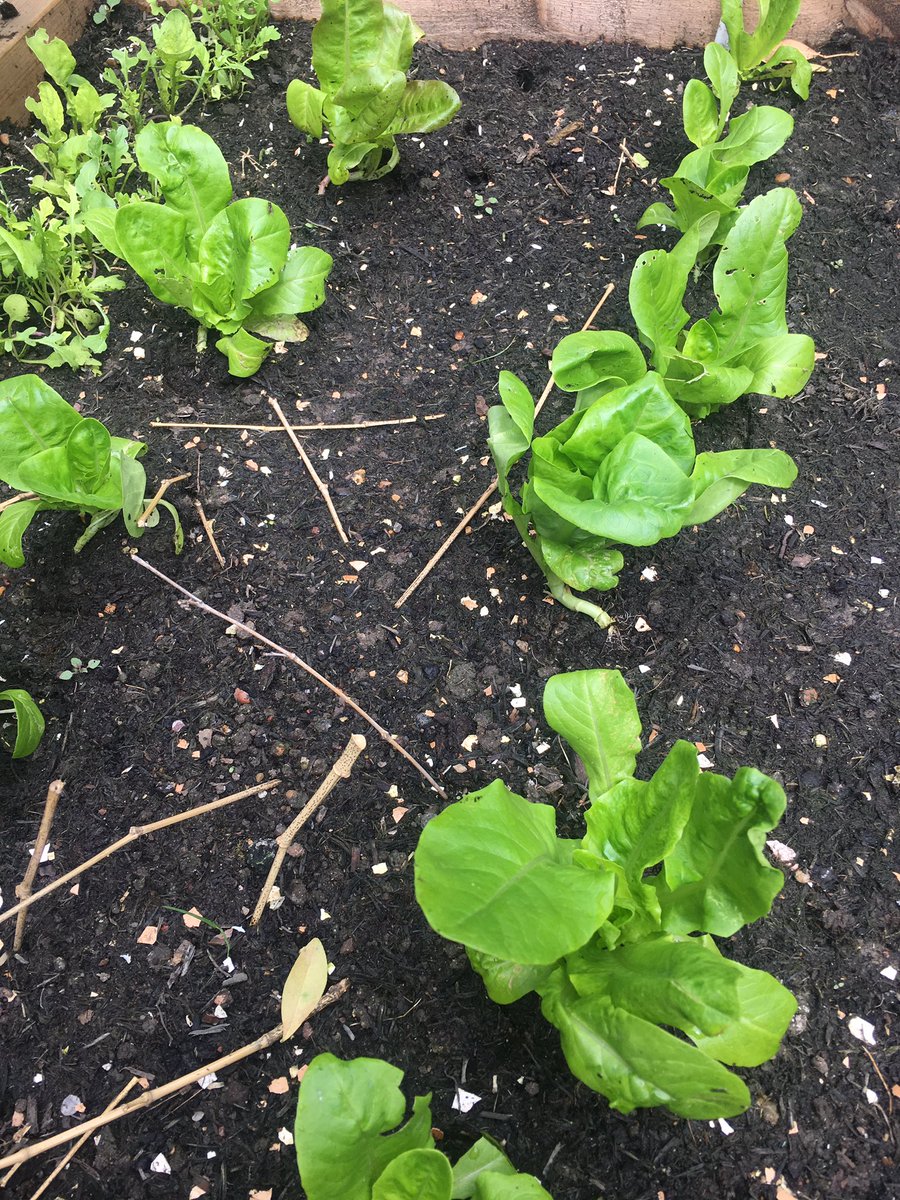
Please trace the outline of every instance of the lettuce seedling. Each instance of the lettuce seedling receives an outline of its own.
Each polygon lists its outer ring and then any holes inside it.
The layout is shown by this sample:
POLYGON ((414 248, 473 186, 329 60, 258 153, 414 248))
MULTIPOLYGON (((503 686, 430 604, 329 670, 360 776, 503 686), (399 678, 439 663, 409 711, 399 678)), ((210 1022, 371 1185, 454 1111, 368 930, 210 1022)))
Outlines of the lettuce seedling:
POLYGON ((735 500, 754 482, 781 488, 791 485, 797 470, 789 456, 776 449, 756 449, 696 454, 689 418, 669 394, 660 374, 648 371, 639 346, 624 333, 610 331, 573 334, 558 345, 551 364, 557 386, 577 394, 575 412, 547 435, 534 437, 534 401, 524 384, 512 373, 501 372, 499 385, 502 404, 489 409, 489 446, 496 466, 502 500, 525 545, 545 575, 552 596, 569 609, 586 614, 604 629, 613 620, 599 605, 572 594, 594 588, 602 591, 615 588, 625 560, 616 546, 651 546, 688 526, 708 521, 735 500), (526 480, 517 499, 508 478, 513 467, 530 450, 526 480))
POLYGON ((743 0, 722 0, 722 21, 727 33, 730 52, 734 59, 741 79, 745 81, 776 80, 780 86, 787 79, 794 92, 803 99, 808 99, 812 69, 807 59, 796 47, 783 45, 783 39, 788 35, 799 12, 801 0, 756 0, 759 14, 756 26, 752 34, 744 29, 743 0))
POLYGON ((415 1097, 411 1118, 402 1125, 407 1105, 400 1087, 404 1072, 380 1059, 362 1058, 345 1062, 326 1052, 315 1057, 304 1074, 298 1098, 294 1139, 301 1182, 308 1200, 548 1200, 553 1200, 534 1176, 518 1174, 494 1140, 483 1136, 452 1166, 446 1156, 435 1148, 429 1095, 415 1097))
POLYGON ((8 688, 0 692, 0 705, 4 702, 11 704, 11 708, 0 707, 0 731, 11 717, 16 730, 11 749, 11 758, 16 759, 28 756, 35 750, 43 735, 45 727, 44 717, 34 700, 27 691, 17 688, 8 688))
POLYGON ((424 827, 415 856, 416 897, 429 923, 441 936, 463 944, 494 1002, 508 1004, 533 991, 540 995, 542 1013, 560 1032, 563 1051, 573 1074, 622 1112, 661 1104, 684 1118, 711 1119, 736 1115, 751 1104, 747 1086, 727 1066, 752 1067, 774 1056, 797 1006, 794 997, 772 976, 724 958, 715 941, 766 915, 783 885, 783 874, 765 860, 763 842, 785 812, 785 794, 777 782, 752 768, 741 768, 732 779, 700 770, 694 745, 678 740, 650 781, 634 779, 635 756, 640 748, 640 723, 633 695, 619 671, 587 670, 552 676, 544 692, 546 722, 572 746, 587 770, 590 804, 582 839, 557 836, 555 807, 527 802, 498 780, 446 808, 424 827))
POLYGON ((672 175, 659 181, 672 197, 674 209, 661 202, 651 204, 639 219, 638 229, 652 224, 673 227, 685 233, 703 217, 713 213, 719 219, 702 252, 709 256, 713 247, 720 245, 734 223, 752 166, 773 156, 785 143, 793 130, 793 117, 776 107, 758 106, 728 121, 731 108, 739 89, 738 69, 733 58, 720 44, 712 43, 705 48, 704 65, 712 87, 695 78, 688 82, 683 95, 683 122, 686 135, 696 148, 685 157, 672 175), (728 122, 728 133, 722 134, 728 122))
MULTIPOLYGON (((90 520, 74 547, 77 554, 99 530, 108 525, 121 513, 128 531, 135 538, 141 537, 145 528, 159 524, 159 508, 154 509, 140 526, 138 522, 145 508, 146 475, 138 459, 147 450, 144 443, 111 436, 100 421, 82 416, 36 375, 22 375, 0 382, 0 480, 22 495, 0 511, 0 562, 16 568, 24 565, 23 536, 36 513, 47 511, 76 511, 90 520)), ((169 502, 161 499, 158 504, 169 511, 175 523, 175 552, 182 549, 183 536, 177 512, 169 502)))
POLYGON ((702 417, 747 393, 783 398, 796 395, 806 384, 814 367, 815 346, 810 336, 788 333, 786 310, 788 259, 786 243, 802 219, 801 204, 792 189, 777 188, 755 198, 739 215, 727 233, 713 269, 713 289, 719 308, 687 328, 690 319, 682 301, 699 255, 717 229, 717 216, 709 213, 694 224, 671 251, 653 250, 639 256, 629 282, 629 304, 642 341, 650 348, 652 365, 663 377, 672 395, 692 417, 702 417))
POLYGON ((301 80, 293 80, 287 89, 287 111, 294 125, 316 139, 321 137, 326 127, 333 144, 328 157, 328 179, 337 186, 352 180, 374 180, 390 172, 400 159, 395 136, 412 133, 427 133, 447 125, 460 107, 460 98, 452 87, 440 80, 406 80, 415 44, 425 34, 406 13, 381 0, 322 0, 322 13, 312 32, 312 65, 319 82, 319 89, 301 80))
POLYGON ((159 300, 185 309, 199 321, 202 329, 218 329, 217 348, 227 356, 230 374, 248 378, 258 370, 271 348, 258 334, 282 341, 304 341, 310 331, 296 316, 319 307, 325 299, 325 283, 332 266, 332 256, 315 247, 291 247, 290 226, 282 209, 264 199, 248 198, 233 201, 228 165, 213 139, 197 127, 167 121, 146 126, 135 139, 135 153, 141 169, 154 180, 165 202, 138 201, 96 209, 85 215, 87 225, 107 250, 128 262, 159 300))

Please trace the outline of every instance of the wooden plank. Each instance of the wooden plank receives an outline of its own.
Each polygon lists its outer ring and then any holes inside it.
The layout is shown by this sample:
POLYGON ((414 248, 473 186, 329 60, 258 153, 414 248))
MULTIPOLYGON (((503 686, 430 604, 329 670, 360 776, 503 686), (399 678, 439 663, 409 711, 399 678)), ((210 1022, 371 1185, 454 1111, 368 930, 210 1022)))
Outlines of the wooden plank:
MULTIPOLYGON (((714 35, 719 19, 719 0, 614 0, 394 0, 423 26, 431 42, 453 49, 470 49, 496 38, 566 40, 587 44, 599 39, 665 48, 681 45, 703 45, 714 35)), ((841 26, 857 29, 866 36, 900 36, 900 0, 804 0, 792 36, 815 46, 823 45, 841 26)), ((319 0, 273 0, 271 8, 276 19, 315 19, 319 12, 319 0)), ((752 23, 753 2, 747 4, 748 22, 752 23)))
POLYGON ((27 96, 34 94, 43 75, 43 69, 26 45, 25 39, 43 26, 51 38, 60 37, 69 44, 73 44, 81 34, 93 4, 91 0, 14 0, 20 14, 12 19, 0 21, 0 120, 7 120, 17 124, 26 124, 29 116, 24 103, 27 96))
MULTIPOLYGON (((475 48, 492 39, 565 40, 586 44, 600 39, 663 48, 680 44, 701 46, 713 36, 718 20, 720 0, 607 0, 397 0, 420 23, 433 43, 453 49, 475 48)), ((92 0, 15 0, 20 16, 0 22, 0 120, 26 123, 25 97, 35 92, 43 72, 24 40, 40 27, 72 44, 79 38, 93 5, 92 0)), ((842 26, 856 29, 867 37, 900 37, 900 0, 804 0, 793 35, 815 47, 823 44, 842 26)), ((319 12, 319 0, 273 0, 271 10, 275 19, 315 19, 319 12)))

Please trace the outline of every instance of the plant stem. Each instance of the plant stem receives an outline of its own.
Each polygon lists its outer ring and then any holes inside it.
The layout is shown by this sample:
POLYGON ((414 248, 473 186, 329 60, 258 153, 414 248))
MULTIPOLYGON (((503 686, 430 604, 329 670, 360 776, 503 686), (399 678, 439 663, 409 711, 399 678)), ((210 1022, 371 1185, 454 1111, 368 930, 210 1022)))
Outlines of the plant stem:
POLYGON ((569 610, 589 616, 602 629, 609 628, 613 623, 613 618, 600 606, 583 598, 576 596, 562 580, 551 572, 547 570, 546 575, 549 589, 553 598, 569 610))

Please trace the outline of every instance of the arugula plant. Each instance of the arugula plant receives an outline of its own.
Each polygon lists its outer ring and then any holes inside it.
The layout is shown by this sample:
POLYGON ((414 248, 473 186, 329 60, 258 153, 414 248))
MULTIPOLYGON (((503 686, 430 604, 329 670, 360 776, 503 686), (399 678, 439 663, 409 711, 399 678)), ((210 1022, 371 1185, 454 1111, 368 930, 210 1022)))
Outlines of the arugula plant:
POLYGON ((801 0, 757 0, 758 18, 754 31, 749 34, 744 27, 743 0, 722 0, 722 22, 727 33, 729 50, 735 62, 741 80, 748 81, 766 80, 775 81, 779 87, 787 80, 795 93, 804 100, 808 99, 812 69, 807 59, 796 47, 783 45, 783 41, 789 33, 800 10, 801 0))
POLYGON ((10 749, 12 759, 18 759, 30 755, 37 747, 43 735, 45 727, 44 717, 34 700, 27 691, 17 688, 8 688, 0 691, 0 741, 5 742, 10 749), (15 735, 10 744, 9 739, 3 737, 10 725, 14 726, 15 735), (8 708, 1 707, 5 703, 12 706, 8 708))
MULTIPOLYGON (((203 89, 204 95, 216 100, 241 94, 253 76, 251 65, 268 57, 270 43, 280 39, 280 34, 270 21, 267 0, 219 0, 217 4, 199 3, 195 0, 179 0, 179 8, 186 14, 205 48, 208 62, 207 78, 203 89)), ((163 13, 167 10, 153 0, 150 11, 163 13)))
POLYGON ((650 205, 640 218, 638 228, 654 225, 673 227, 685 234, 701 218, 714 213, 719 220, 707 243, 707 255, 722 242, 736 220, 751 166, 770 158, 782 148, 793 130, 793 117, 773 106, 757 106, 729 121, 729 115, 740 86, 738 69, 734 59, 724 47, 712 42, 705 48, 704 65, 712 87, 697 79, 690 80, 684 90, 682 115, 685 133, 696 148, 684 157, 672 175, 659 181, 670 194, 675 207, 659 202, 650 205), (727 123, 728 133, 722 136, 727 123))
POLYGON ((326 1052, 313 1058, 303 1078, 298 1097, 294 1139, 301 1182, 308 1200, 547 1200, 553 1200, 535 1177, 518 1173, 498 1145, 489 1137, 482 1137, 453 1165, 434 1143, 429 1095, 415 1097, 411 1117, 403 1124, 407 1103, 400 1087, 404 1072, 382 1060, 363 1057, 345 1062, 326 1052))
POLYGON ((678 740, 649 781, 633 777, 641 727, 632 693, 618 671, 592 670, 555 675, 543 693, 546 721, 576 752, 588 773, 590 801, 583 838, 558 837, 555 807, 527 802, 498 780, 448 807, 424 827, 415 856, 416 897, 429 923, 442 936, 464 945, 492 1000, 503 1005, 537 991, 543 1016, 560 1031, 563 1052, 574 1075, 622 1112, 659 1105, 690 1119, 734 1116, 751 1104, 747 1085, 726 1067, 753 1067, 773 1057, 796 1009, 795 997, 770 975, 724 958, 715 941, 768 914, 784 878, 763 856, 765 838, 782 817, 787 800, 779 784, 753 768, 743 767, 732 778, 700 771, 695 746, 678 740))
MULTIPOLYGON (((159 508, 154 509, 143 524, 137 524, 147 503, 145 498, 146 478, 143 466, 137 461, 146 451, 145 443, 111 436, 100 421, 84 417, 36 375, 22 375, 0 382, 0 480, 20 494, 0 510, 0 562, 16 568, 24 565, 23 536, 37 513, 48 511, 74 511, 89 519, 87 526, 73 547, 77 554, 95 534, 121 514, 130 535, 136 538, 159 523, 159 508)), ((175 552, 182 549, 183 536, 177 510, 163 498, 158 505, 168 510, 175 524, 175 552)))
POLYGON ((337 186, 353 180, 375 180, 391 171, 399 160, 396 135, 430 132, 447 125, 461 106, 456 90, 440 80, 406 80, 415 45, 425 34, 406 13, 381 0, 322 0, 322 14, 312 32, 312 65, 319 82, 319 89, 301 80, 293 80, 287 90, 287 109, 293 124, 314 138, 321 138, 326 127, 333 145, 328 157, 328 179, 337 186))
POLYGON ((652 366, 663 376, 670 393, 691 416, 702 417, 747 393, 784 398, 796 395, 805 385, 814 369, 815 347, 810 336, 789 333, 786 318, 788 259, 786 243, 802 219, 801 205, 793 190, 779 187, 755 198, 738 216, 725 237, 713 269, 712 282, 718 308, 688 327, 690 318, 683 299, 700 253, 717 230, 717 217, 710 213, 691 226, 671 251, 653 250, 639 256, 629 282, 629 304, 642 341, 650 349, 652 366))
POLYGON ((230 374, 247 378, 257 371, 272 347, 262 337, 284 341, 304 341, 309 331, 297 315, 319 307, 325 298, 325 283, 332 266, 332 256, 315 247, 291 247, 290 227, 282 209, 268 201, 252 197, 233 201, 229 167, 213 139, 197 127, 170 122, 147 125, 135 139, 135 153, 141 169, 154 181, 164 202, 139 201, 94 210, 84 217, 89 228, 108 251, 129 263, 158 299, 186 310, 206 329, 218 330, 217 348, 227 356, 230 374))
POLYGON ((592 588, 603 591, 616 588, 624 560, 618 545, 651 546, 688 526, 705 522, 720 513, 753 483, 782 488, 793 483, 797 469, 788 455, 776 449, 754 449, 696 454, 689 417, 670 396, 659 373, 647 371, 639 346, 624 333, 608 331, 572 335, 557 346, 552 363, 555 381, 563 390, 577 392, 575 412, 545 436, 534 435, 534 402, 527 388, 513 373, 501 372, 499 384, 502 403, 489 409, 489 446, 496 466, 502 500, 525 545, 545 575, 552 596, 570 610, 586 614, 604 629, 613 620, 599 605, 573 594, 592 588), (530 451, 526 479, 517 497, 509 480, 511 469, 530 451))
POLYGON ((125 287, 121 278, 101 272, 85 235, 82 201, 70 183, 63 194, 56 197, 44 196, 26 215, 19 218, 0 187, 0 352, 11 354, 21 361, 50 367, 67 366, 76 370, 86 366, 99 370, 99 355, 106 349, 109 325, 103 301, 107 293, 125 287))
POLYGON ((133 167, 126 125, 122 123, 104 123, 104 114, 116 104, 114 93, 100 94, 94 86, 76 73, 76 62, 67 44, 59 38, 49 39, 45 29, 39 29, 26 43, 52 81, 40 82, 37 98, 29 97, 25 105, 36 119, 35 140, 30 152, 44 169, 45 175, 35 177, 31 189, 64 198, 71 188, 88 204, 94 184, 112 196, 124 188, 133 167))

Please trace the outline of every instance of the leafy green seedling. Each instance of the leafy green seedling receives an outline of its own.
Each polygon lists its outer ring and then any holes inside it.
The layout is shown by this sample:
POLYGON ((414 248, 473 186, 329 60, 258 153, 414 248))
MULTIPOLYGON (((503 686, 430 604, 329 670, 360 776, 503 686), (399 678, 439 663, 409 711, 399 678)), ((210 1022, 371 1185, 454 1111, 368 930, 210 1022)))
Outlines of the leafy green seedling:
POLYGON ((39 85, 37 98, 29 97, 25 105, 36 118, 36 140, 30 151, 46 173, 32 180, 32 189, 58 197, 67 197, 71 188, 89 207, 93 185, 112 195, 123 189, 134 164, 128 146, 127 128, 121 123, 104 123, 105 114, 117 102, 114 92, 100 94, 93 85, 76 73, 76 62, 67 44, 59 38, 49 39, 45 29, 40 29, 26 42, 52 82, 44 81, 39 85))
POLYGON ((287 111, 294 125, 314 138, 321 138, 326 128, 333 144, 328 157, 328 179, 337 186, 353 180, 375 180, 391 171, 399 160, 396 135, 430 132, 447 125, 461 106, 456 90, 440 80, 406 80, 415 44, 424 34, 411 17, 391 4, 376 0, 322 0, 322 13, 313 30, 312 66, 319 82, 319 89, 301 80, 293 80, 287 90, 287 111))
POLYGON ((92 17, 93 22, 98 25, 105 23, 109 18, 119 7, 121 0, 103 0, 93 14, 92 17))
MULTIPOLYGON (((37 375, 23 375, 0 382, 0 479, 21 494, 0 512, 0 562, 16 568, 24 565, 23 536, 37 512, 74 511, 90 519, 74 548, 77 554, 93 536, 121 514, 131 537, 140 538, 145 529, 159 524, 159 511, 156 507, 139 526, 145 503, 146 475, 138 459, 146 451, 145 443, 112 437, 100 421, 82 416, 37 375)), ((175 525, 175 550, 180 553, 184 540, 177 511, 168 501, 160 500, 159 505, 169 510, 175 525)), ((88 669, 98 664, 92 659, 88 669)))
POLYGON ((8 688, 0 692, 0 703, 5 702, 13 706, 9 708, 0 707, 0 730, 9 723, 10 717, 15 727, 15 735, 11 747, 11 758, 16 759, 28 756, 35 750, 43 735, 45 727, 44 717, 34 700, 27 691, 17 688, 8 688))
POLYGON ((780 86, 787 80, 795 93, 803 99, 808 99, 812 68, 803 53, 795 47, 783 44, 799 13, 801 0, 757 0, 758 20, 752 33, 747 32, 744 25, 743 0, 722 0, 722 20, 728 35, 729 50, 734 59, 741 79, 745 81, 769 80, 780 86))
POLYGON ((708 214, 695 223, 671 251, 653 250, 639 256, 629 283, 629 304, 642 341, 650 349, 652 366, 662 375, 671 394, 691 416, 702 417, 748 393, 784 398, 794 396, 805 386, 815 365, 815 346, 810 336, 789 333, 786 318, 788 263, 787 242, 801 220, 802 208, 792 189, 777 188, 755 198, 739 215, 725 236, 713 270, 712 282, 718 309, 692 324, 684 305, 685 292, 700 253, 717 229, 717 216, 708 214))
POLYGON ((109 325, 103 301, 107 293, 125 287, 121 278, 100 271, 82 223, 82 202, 72 185, 68 185, 63 196, 53 198, 44 195, 25 217, 18 218, 0 193, 0 351, 11 354, 21 361, 53 367, 64 365, 76 370, 86 366, 99 370, 99 356, 106 349, 109 325))
MULTIPOLYGON (((208 65, 202 93, 215 101, 242 93, 253 75, 250 65, 267 57, 269 45, 281 36, 271 23, 267 0, 220 0, 215 4, 201 3, 196 0, 180 0, 179 6, 187 15, 206 51, 208 65)), ((164 7, 153 0, 150 11, 164 13, 164 7)))
POLYGON ((66 669, 58 674, 58 679, 66 681, 71 679, 77 674, 85 674, 89 671, 95 669, 100 666, 100 659, 90 659, 85 663, 80 657, 73 657, 69 659, 71 669, 66 669))
POLYGON ((695 746, 677 741, 649 782, 633 778, 641 725, 632 693, 619 671, 591 670, 555 675, 547 683, 543 705, 548 724, 574 748, 588 773, 590 805, 582 839, 557 837, 555 807, 527 802, 498 781, 441 811, 422 831, 415 857, 416 897, 428 921, 440 935, 464 945, 492 1000, 506 1005, 535 990, 540 996, 542 1013, 560 1032, 563 1050, 573 1074, 622 1113, 659 1104, 688 1119, 711 1119, 736 1115, 751 1104, 746 1084, 727 1066, 754 1067, 774 1056, 797 1006, 794 997, 770 974, 724 959, 715 941, 766 915, 783 885, 783 875, 764 858, 764 840, 783 815, 786 801, 780 785, 753 768, 740 768, 733 779, 700 770, 695 746))
POLYGON ((493 213, 493 206, 498 205, 498 200, 496 196, 492 196, 486 197, 481 194, 475 193, 473 202, 475 208, 481 209, 489 215, 493 213))
POLYGON ((404 1072, 382 1060, 363 1058, 345 1062, 327 1053, 315 1056, 304 1075, 299 1094, 294 1139, 301 1182, 308 1200, 543 1200, 553 1200, 535 1177, 518 1173, 493 1139, 482 1137, 454 1165, 435 1147, 429 1095, 415 1097, 411 1117, 403 1124, 407 1103, 400 1087, 404 1072))
POLYGON ((603 628, 613 620, 599 605, 573 594, 593 588, 603 591, 615 588, 625 560, 617 546, 651 546, 689 526, 712 519, 754 483, 787 488, 796 476, 796 466, 784 452, 768 448, 696 454, 689 418, 669 394, 659 373, 647 372, 639 346, 625 334, 609 331, 571 335, 558 346, 552 362, 555 382, 564 390, 577 392, 575 412, 545 436, 534 436, 534 401, 524 384, 510 372, 500 373, 501 404, 489 409, 489 446, 495 462, 502 500, 526 547, 545 574, 552 596, 567 608, 588 615, 603 628), (510 470, 530 451, 526 480, 517 498, 510 481, 510 470))
POLYGON ((706 48, 703 62, 712 87, 695 78, 688 82, 683 95, 683 122, 686 135, 696 148, 685 157, 671 176, 659 181, 672 197, 674 208, 660 202, 651 205, 639 219, 638 228, 654 224, 673 227, 685 233, 702 218, 714 213, 718 220, 700 255, 710 256, 713 247, 720 245, 736 220, 751 166, 772 157, 786 142, 793 128, 793 117, 772 106, 757 106, 729 121, 730 111, 739 89, 738 71, 733 59, 722 46, 712 42, 706 48), (728 133, 722 136, 727 123, 728 133))
POLYGON ((142 170, 156 182, 164 202, 139 201, 95 209, 84 218, 92 232, 110 252, 128 262, 158 299, 191 312, 203 328, 219 330, 218 349, 227 356, 230 374, 248 378, 258 370, 272 347, 256 333, 280 341, 304 341, 309 328, 296 316, 321 306, 325 296, 325 283, 332 266, 332 256, 315 247, 291 247, 291 231, 283 210, 259 197, 233 201, 229 167, 214 140, 197 127, 167 122, 146 126, 135 139, 135 154, 142 170))

